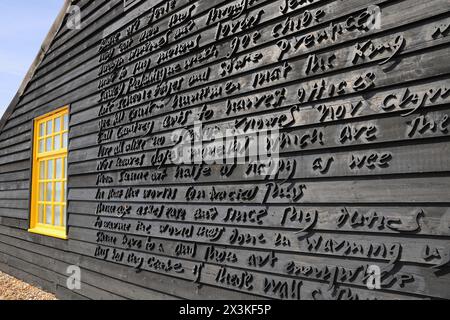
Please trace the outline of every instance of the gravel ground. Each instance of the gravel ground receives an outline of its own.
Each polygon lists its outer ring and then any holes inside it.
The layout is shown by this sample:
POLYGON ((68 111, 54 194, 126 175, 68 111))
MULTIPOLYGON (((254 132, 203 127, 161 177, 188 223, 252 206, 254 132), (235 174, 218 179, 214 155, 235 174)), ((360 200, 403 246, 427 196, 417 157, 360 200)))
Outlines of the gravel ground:
POLYGON ((45 292, 38 288, 34 287, 15 278, 1 272, 0 273, 0 300, 56 300, 56 297, 53 295, 45 292))

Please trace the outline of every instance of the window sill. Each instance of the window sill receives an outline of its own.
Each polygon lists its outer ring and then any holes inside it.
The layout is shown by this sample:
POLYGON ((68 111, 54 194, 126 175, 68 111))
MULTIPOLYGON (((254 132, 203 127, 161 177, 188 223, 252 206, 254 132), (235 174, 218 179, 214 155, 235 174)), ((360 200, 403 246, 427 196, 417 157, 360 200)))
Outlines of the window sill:
POLYGON ((28 232, 32 233, 46 236, 60 239, 65 240, 69 239, 68 238, 65 230, 62 230, 44 227, 43 226, 39 226, 28 230, 28 232))

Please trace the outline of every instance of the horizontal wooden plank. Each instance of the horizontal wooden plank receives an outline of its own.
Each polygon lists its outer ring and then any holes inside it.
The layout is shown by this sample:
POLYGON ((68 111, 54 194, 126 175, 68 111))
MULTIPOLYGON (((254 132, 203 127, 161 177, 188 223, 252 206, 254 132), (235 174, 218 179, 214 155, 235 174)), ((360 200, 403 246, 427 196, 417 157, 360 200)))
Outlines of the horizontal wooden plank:
POLYGON ((304 155, 295 157, 268 157, 266 161, 255 160, 246 162, 244 160, 234 165, 218 164, 214 165, 210 168, 204 164, 195 164, 171 166, 165 166, 161 168, 141 166, 135 169, 124 168, 117 171, 103 171, 99 173, 84 174, 79 171, 74 171, 69 182, 69 188, 98 187, 122 187, 126 186, 137 187, 174 185, 178 184, 189 185, 239 182, 246 181, 262 182, 269 178, 280 181, 291 179, 334 178, 370 176, 375 176, 381 179, 387 175, 392 175, 443 172, 450 172, 450 148, 448 140, 440 143, 420 144, 418 150, 413 150, 410 145, 338 152, 330 152, 325 155, 321 154, 304 155), (229 168, 228 174, 224 176, 224 171, 229 168))
POLYGON ((2 237, 2 241, 14 244, 20 243, 25 247, 32 247, 33 251, 43 255, 50 255, 55 258, 64 260, 71 264, 76 264, 83 268, 103 275, 103 282, 105 282, 105 274, 109 277, 132 283, 154 289, 160 292, 167 292, 175 297, 180 295, 194 299, 206 299, 212 295, 224 297, 222 299, 229 300, 233 298, 248 300, 253 300, 257 298, 256 296, 243 293, 235 293, 225 290, 205 285, 200 288, 194 283, 175 279, 162 275, 157 275, 150 272, 143 271, 138 274, 134 272, 130 274, 128 267, 104 261, 100 262, 96 259, 83 255, 85 248, 79 246, 77 241, 73 240, 69 240, 68 242, 46 237, 37 236, 20 230, 16 230, 0 226, 0 234, 7 235, 7 237, 2 237), (21 240, 25 238, 28 242, 21 240))
POLYGON ((0 216, 3 217, 7 217, 12 218, 21 219, 25 220, 29 218, 29 214, 28 210, 12 208, 4 208, 0 207, 0 216))
POLYGON ((18 179, 14 181, 4 182, 0 182, 0 191, 17 190, 21 190, 29 188, 30 184, 28 180, 24 179, 25 180, 20 180, 18 179))
MULTIPOLYGON (((319 273, 315 276, 309 273, 310 268, 326 269, 341 268, 354 270, 358 268, 358 263, 345 259, 327 257, 325 261, 323 256, 305 255, 297 253, 293 250, 286 252, 279 250, 274 251, 249 249, 245 246, 223 246, 219 243, 215 242, 203 244, 198 242, 166 240, 159 237, 152 236, 151 241, 156 247, 161 246, 165 248, 163 256, 193 260, 204 260, 209 264, 228 267, 235 267, 265 273, 290 276, 289 267, 293 261, 305 268, 305 273, 295 274, 300 278, 311 280, 324 280, 319 273), (255 256, 255 252, 261 257, 265 258, 271 263, 251 264, 255 256), (179 249, 184 247, 194 249, 193 251, 186 250, 184 254, 179 249), (228 254, 229 259, 224 259, 224 254, 228 254)), ((433 268, 424 268, 413 266, 402 265, 395 274, 398 278, 402 275, 410 275, 415 279, 409 283, 412 287, 398 285, 395 281, 389 285, 383 287, 392 293, 401 292, 405 293, 412 292, 439 296, 450 279, 444 275, 435 275, 433 268), (427 283, 426 289, 418 289, 418 287, 423 288, 425 283, 427 283)), ((149 243, 147 236, 140 236, 124 235, 119 233, 99 232, 95 235, 85 229, 76 229, 77 235, 83 237, 82 241, 88 241, 98 245, 112 246, 127 250, 131 250, 145 253, 147 246, 137 246, 131 247, 125 242, 135 240, 143 243, 149 243), (108 238, 117 239, 117 243, 113 245, 103 241, 108 238)), ((338 283, 365 287, 364 278, 360 273, 361 278, 355 275, 354 281, 347 278, 340 280, 328 278, 330 285, 338 283)), ((377 265, 384 269, 389 269, 389 265, 378 261, 377 265)), ((377 243, 378 239, 374 238, 372 243, 377 243)))
MULTIPOLYGON (((407 117, 385 118, 373 120, 340 124, 323 127, 271 132, 263 137, 248 134, 239 136, 237 150, 232 148, 235 144, 234 140, 219 138, 211 142, 196 141, 197 145, 189 143, 175 145, 172 139, 166 139, 168 148, 156 148, 142 139, 136 139, 126 143, 116 143, 105 146, 72 152, 69 157, 69 173, 72 175, 100 173, 106 174, 112 171, 122 171, 128 169, 159 168, 172 165, 185 165, 186 170, 194 164, 200 164, 199 159, 207 164, 221 165, 233 163, 233 159, 238 159, 236 164, 241 165, 236 174, 240 177, 239 173, 248 170, 256 176, 257 171, 251 172, 251 165, 267 163, 261 176, 263 178, 277 172, 276 161, 297 165, 292 161, 297 159, 298 170, 302 171, 297 177, 312 177, 350 175, 359 171, 360 175, 391 173, 385 164, 377 170, 372 166, 365 171, 359 164, 352 167, 356 158, 361 158, 375 150, 388 150, 393 148, 390 154, 405 152, 413 141, 421 138, 424 149, 422 154, 427 160, 435 151, 439 167, 436 171, 447 171, 445 156, 439 157, 439 151, 432 150, 432 145, 427 148, 423 141, 434 141, 430 138, 443 138, 448 136, 445 120, 449 115, 448 110, 427 113, 425 116, 413 114, 407 117), (319 167, 319 172, 314 172, 319 158, 324 162, 329 164, 329 168, 319 167), (258 155, 265 156, 264 161, 256 162, 258 155), (395 146, 385 147, 386 143, 395 143, 395 146), (340 171, 333 171, 334 166, 341 167, 340 171), (327 155, 320 155, 316 153, 328 151, 327 155), (347 163, 349 167, 343 170, 341 166, 347 163), (332 157, 337 164, 328 163, 332 157), (442 122, 443 126, 441 130, 436 129, 442 122), (299 152, 309 154, 298 157, 299 152), (344 157, 339 165, 339 156, 344 157), (195 154, 196 158, 191 158, 189 154, 195 154), (341 171, 346 169, 347 175, 341 171), (245 156, 251 157, 246 161, 245 156)), ((155 181, 172 181, 169 176, 174 176, 178 167, 173 167, 167 172, 168 178, 154 176, 155 181)), ((279 176, 295 177, 297 168, 283 170, 279 176)), ((432 164, 428 170, 425 162, 421 162, 416 172, 433 172, 432 164)), ((404 173, 414 172, 414 168, 404 173)), ((409 162, 415 161, 411 156, 409 162)), ((446 152, 445 148, 440 152, 446 152)))
MULTIPOLYGON (((228 270, 232 270, 238 272, 244 272, 236 269, 237 265, 235 262, 233 267, 227 266, 231 263, 227 262, 220 264, 212 261, 208 261, 208 263, 204 264, 203 270, 207 270, 206 272, 202 272, 202 276, 200 281, 217 281, 220 277, 217 276, 219 270, 222 266, 228 270)), ((277 272, 273 270, 278 269, 278 267, 273 267, 275 265, 268 263, 267 267, 249 267, 252 268, 258 269, 258 271, 247 271, 246 274, 251 274, 255 278, 263 279, 264 277, 269 280, 270 279, 282 279, 284 278, 273 274, 277 272), (263 268, 264 270, 271 269, 272 274, 267 274, 262 273, 263 268)), ((305 295, 311 294, 316 285, 320 285, 320 282, 311 281, 314 277, 301 277, 293 277, 298 281, 302 281, 305 291, 305 295)), ((363 289, 355 288, 355 290, 364 296, 374 298, 381 294, 394 298, 397 295, 390 293, 382 292, 374 293, 373 290, 371 294, 363 289)), ((128 255, 131 254, 138 257, 146 257, 145 260, 147 260, 147 257, 151 257, 156 253, 145 253, 145 251, 137 252, 133 249, 127 248, 126 250, 128 255)), ((173 264, 177 263, 181 264, 183 268, 188 269, 190 264, 186 258, 175 257, 175 258, 171 260, 173 264)), ((98 248, 106 249, 111 246, 104 245, 92 245, 91 252, 98 252, 98 248)), ((282 270, 283 262, 283 256, 275 256, 275 264, 281 263, 281 266, 279 266, 282 270)), ((236 250, 235 253, 238 258, 239 256, 239 261, 247 261, 242 255, 242 250, 236 250)), ((255 288, 257 290, 252 290, 252 288, 244 288, 250 291, 259 291, 264 295, 271 297, 270 293, 259 290, 255 288)), ((225 251, 219 246, 214 246, 218 252, 230 252, 230 248, 225 249, 225 251)), ((256 287, 263 284, 262 280, 260 284, 259 281, 253 281, 252 284, 256 287)), ((152 238, 152 242, 158 246, 160 242, 156 239, 152 238)), ((162 255, 158 254, 160 261, 164 261, 167 259, 162 255)), ((265 256, 263 252, 257 252, 257 255, 263 257, 265 256)), ((246 253, 247 258, 251 256, 252 252, 246 253)), ((147 269, 148 267, 144 264, 141 269, 147 269)), ((119 263, 123 263, 126 261, 116 261, 119 263)), ((105 259, 110 259, 108 254, 105 259)), ((307 260, 303 260, 307 265, 308 257, 307 260)), ((292 281, 285 278, 284 282, 285 281, 292 281)), ((77 228, 76 230, 77 234, 79 232, 77 228)), ((167 248, 167 245, 164 245, 164 248, 167 248)), ((295 260, 298 261, 303 261, 301 260, 296 260, 300 258, 300 257, 295 260)), ((294 296, 293 299, 299 298, 294 296)), ((270 252, 266 255, 270 256, 270 252)), ((308 299, 307 297, 302 299, 308 299)), ((289 298, 285 296, 284 298, 289 298)), ((255 254, 255 251, 252 253, 255 254)), ((245 268, 249 268, 248 266, 245 268)), ((337 282, 335 285, 337 286, 337 282)))
MULTIPOLYGON (((346 259, 353 258, 364 258, 368 260, 383 260, 393 263, 399 261, 426 265, 430 267, 439 265, 444 262, 447 257, 442 257, 442 260, 429 261, 423 257, 422 252, 427 245, 433 245, 437 247, 446 246, 447 239, 434 239, 432 244, 425 238, 412 237, 407 239, 393 235, 359 234, 309 231, 301 232, 294 230, 284 231, 260 228, 235 227, 208 225, 209 226, 176 222, 160 222, 156 221, 148 222, 141 220, 122 219, 107 217, 100 217, 71 214, 70 224, 77 227, 96 230, 101 232, 91 232, 85 239, 100 245, 115 246, 119 244, 124 234, 137 239, 148 237, 166 240, 170 242, 187 241, 200 244, 223 246, 233 250, 237 247, 248 250, 261 249, 276 251, 308 254, 327 255, 346 259), (377 244, 391 249, 390 254, 382 253, 370 248, 371 244, 377 244), (335 250, 327 245, 327 239, 333 239, 336 244, 335 250), (116 243, 113 242, 111 237, 107 237, 108 233, 116 233, 116 243), (396 254, 394 248, 397 244, 402 256, 396 254), (349 247, 359 247, 362 249, 352 251, 345 249, 349 247), (140 230, 138 226, 147 226, 147 230, 140 230), (105 238, 98 235, 105 232, 105 238), (280 234, 285 241, 279 241, 280 234), (251 235, 246 241, 246 235, 251 235), (345 240, 349 244, 342 244, 345 240)), ((127 249, 138 249, 138 246, 127 249)), ((139 249, 146 248, 142 245, 139 249)))
MULTIPOLYGON (((14 268, 18 269, 22 269, 34 275, 43 275, 51 279, 54 287, 56 282, 60 285, 66 285, 67 280, 66 275, 58 274, 53 270, 55 267, 51 269, 46 269, 40 266, 33 264, 35 263, 39 263, 39 260, 44 260, 32 253, 27 255, 26 260, 16 258, 16 256, 24 256, 26 251, 22 250, 19 255, 14 254, 14 252, 11 252, 12 248, 7 251, 9 252, 8 259, 8 264, 14 268), (33 262, 28 261, 27 260, 33 260, 33 262)), ((81 289, 77 292, 91 299, 102 300, 125 300, 124 298, 114 294, 109 293, 98 288, 94 286, 84 283, 81 287, 81 289)), ((0 250, 4 251, 7 245, 0 243, 0 250)), ((67 266, 63 269, 67 270, 67 266)), ((55 292, 54 288, 51 292, 55 292)), ((52 266, 48 264, 46 265, 52 267, 52 266)))
MULTIPOLYGON (((173 203, 230 203, 251 204, 258 203, 262 204, 281 203, 288 204, 301 203, 305 204, 312 203, 425 203, 448 203, 450 198, 450 192, 448 188, 450 181, 449 177, 428 177, 426 178, 417 178, 361 179, 350 181, 346 180, 338 181, 331 180, 324 182, 313 181, 304 183, 298 182, 283 185, 271 182, 264 184, 233 184, 233 189, 228 185, 190 187, 184 186, 145 188, 141 188, 140 192, 134 194, 125 200, 127 193, 127 188, 86 188, 78 189, 72 188, 69 192, 68 199, 89 201, 110 200, 128 202, 164 202, 169 201, 173 203)), ((140 188, 133 188, 134 192, 140 188)), ((0 192, 1 199, 4 192, 0 192)))
POLYGON ((28 230, 29 228, 29 223, 28 219, 24 219, 5 217, 0 217, 0 225, 9 227, 16 228, 24 230, 28 230))
POLYGON ((448 207, 417 207, 343 206, 332 205, 328 206, 317 206, 291 205, 286 207, 261 205, 247 205, 243 208, 238 205, 223 206, 205 205, 186 206, 168 203, 158 204, 139 203, 127 204, 128 211, 123 214, 123 204, 119 202, 96 202, 70 201, 69 207, 70 214, 95 215, 101 217, 123 217, 139 220, 144 219, 149 222, 175 222, 179 221, 201 225, 210 224, 218 226, 239 227, 275 228, 281 231, 287 230, 302 231, 332 231, 337 233, 346 232, 390 234, 404 234, 418 236, 449 236, 450 220, 448 207))
POLYGON ((450 13, 445 0, 432 0, 425 3, 415 0, 287 1, 283 0, 141 1, 124 12, 123 1, 81 1, 83 29, 73 31, 64 24, 0 134, 0 270, 12 270, 66 299, 385 299, 449 299, 450 177, 450 97, 449 36, 450 13), (28 233, 33 119, 70 103, 68 187, 68 241, 28 233), (198 122, 202 121, 201 152, 220 156, 221 134, 231 135, 243 150, 255 156, 259 144, 276 153, 276 157, 246 161, 242 152, 225 164, 204 163, 176 162, 174 153, 181 145, 172 138, 194 135, 198 122), (65 288, 67 266, 79 265, 83 273, 82 291, 72 292, 65 288), (370 266, 382 268, 382 290, 369 290, 366 281, 370 266), (372 9, 380 12, 381 23, 369 26, 362 22, 372 9), (262 142, 251 138, 273 131, 277 132, 262 142))
MULTIPOLYGON (((30 176, 30 170, 24 169, 26 170, 19 171, 12 173, 6 173, 0 174, 0 182, 13 181, 24 180, 28 180, 29 182, 30 176)), ((2 167, 0 165, 0 171, 2 167)))
POLYGON ((15 190, 13 191, 0 191, 0 200, 27 200, 29 197, 29 191, 27 190, 15 190))
POLYGON ((19 209, 24 209, 28 210, 29 206, 29 201, 28 201, 21 199, 2 199, 1 204, 1 206, 4 208, 19 209))
MULTIPOLYGON (((126 297, 138 299, 139 295, 143 299, 160 299, 166 296, 160 295, 151 291, 110 278, 108 282, 102 281, 103 277, 101 274, 93 273, 88 270, 83 270, 82 268, 81 288, 78 292, 84 294, 93 299, 122 300, 126 297), (115 292, 120 292, 123 296, 115 294, 109 293, 113 288, 115 292)), ((24 258, 24 266, 27 261, 32 268, 41 268, 41 273, 44 266, 48 266, 51 270, 55 272, 52 282, 59 285, 66 285, 67 277, 67 269, 70 265, 53 259, 51 264, 48 263, 49 257, 42 256, 30 251, 21 250, 22 253, 15 255, 24 258)), ((7 254, 11 257, 16 247, 0 242, 0 251, 7 254)), ((16 258, 8 258, 11 260, 16 258)))

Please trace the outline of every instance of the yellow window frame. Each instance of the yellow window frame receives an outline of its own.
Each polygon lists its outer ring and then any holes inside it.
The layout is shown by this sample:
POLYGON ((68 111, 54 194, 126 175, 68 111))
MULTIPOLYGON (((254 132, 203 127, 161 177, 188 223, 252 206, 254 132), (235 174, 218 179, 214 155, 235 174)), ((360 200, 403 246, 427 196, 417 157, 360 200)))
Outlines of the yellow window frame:
POLYGON ((34 122, 33 145, 32 174, 32 181, 30 227, 29 232, 61 239, 67 239, 67 167, 68 145, 68 133, 69 125, 68 121, 69 111, 69 106, 65 106, 35 119, 34 122), (51 206, 51 223, 47 223, 47 208, 51 206), (50 202, 48 199, 47 188, 49 184, 51 187, 51 193, 50 202), (56 223, 55 211, 59 211, 59 223, 56 223), (50 162, 51 166, 52 178, 48 174, 48 166, 50 162), (61 172, 58 178, 57 163, 60 163, 61 172), (61 193, 58 195, 55 191, 57 185, 59 185, 61 193), (59 131, 55 131, 57 121, 59 121, 59 131), (40 208, 42 208, 42 218, 40 222, 40 208), (59 149, 55 149, 57 143, 59 140, 59 149), (51 147, 47 149, 49 138, 51 147), (47 127, 48 122, 51 122, 51 126, 47 127), (60 199, 56 202, 57 195, 60 199), (42 162, 44 165, 42 170, 42 162))

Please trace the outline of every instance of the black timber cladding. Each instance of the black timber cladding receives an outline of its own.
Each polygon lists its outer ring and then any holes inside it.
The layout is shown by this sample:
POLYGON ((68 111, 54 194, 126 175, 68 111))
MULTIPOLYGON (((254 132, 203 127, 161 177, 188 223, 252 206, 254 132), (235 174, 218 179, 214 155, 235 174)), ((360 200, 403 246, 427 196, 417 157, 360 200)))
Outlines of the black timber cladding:
POLYGON ((82 29, 73 31, 63 24, 3 126, 0 136, 0 270, 37 284, 66 299, 268 299, 450 299, 450 214, 449 71, 449 3, 445 0, 361 1, 280 0, 194 1, 78 1, 73 3, 82 9, 82 29), (32 119, 70 103, 69 186, 69 241, 28 234, 32 131, 32 119), (196 122, 203 124, 203 150, 215 150, 211 137, 218 131, 239 129, 242 146, 250 148, 253 132, 263 133, 278 128, 278 135, 269 136, 270 146, 279 148, 280 166, 275 175, 266 176, 264 163, 210 164, 179 164, 173 162, 174 136, 180 132, 193 134, 196 122), (76 264, 82 268, 83 289, 72 292, 66 288, 67 266, 76 264), (369 266, 382 267, 382 289, 370 291, 366 285, 369 266))

